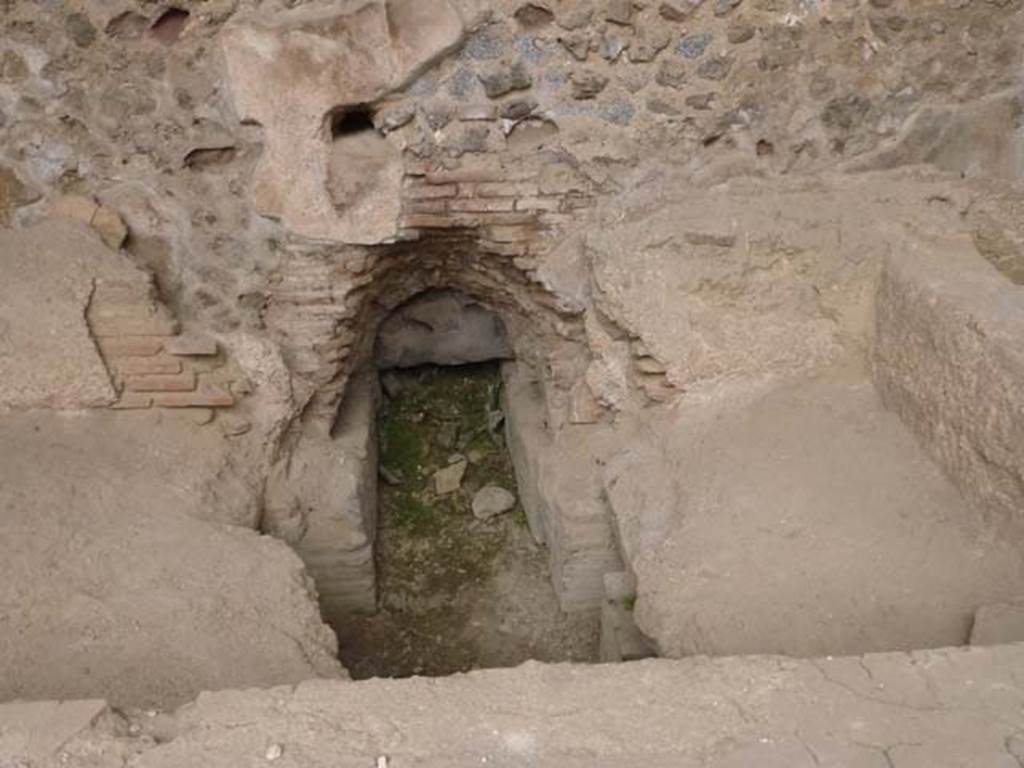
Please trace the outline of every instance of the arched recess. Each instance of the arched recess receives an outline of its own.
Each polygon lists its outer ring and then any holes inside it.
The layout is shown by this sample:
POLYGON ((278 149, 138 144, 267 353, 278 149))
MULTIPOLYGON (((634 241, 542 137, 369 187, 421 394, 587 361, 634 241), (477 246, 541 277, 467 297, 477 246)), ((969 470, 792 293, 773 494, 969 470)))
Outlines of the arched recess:
POLYGON ((374 542, 376 533, 377 449, 371 430, 377 406, 375 343, 381 329, 426 298, 455 298, 460 307, 472 307, 470 326, 478 328, 484 319, 499 317, 507 346, 496 358, 515 358, 516 391, 528 393, 529 430, 525 442, 509 437, 517 478, 524 466, 533 477, 518 481, 531 532, 550 545, 552 574, 562 606, 587 607, 599 592, 601 572, 621 567, 610 543, 613 537, 604 509, 594 509, 591 527, 609 530, 581 547, 566 541, 568 527, 547 520, 537 483, 537 457, 548 436, 570 420, 575 387, 582 381, 589 359, 582 314, 566 306, 535 277, 528 260, 485 250, 473 230, 452 229, 420 240, 370 248, 312 245, 292 247, 267 310, 267 324, 280 340, 293 375, 293 389, 308 404, 282 444, 281 458, 266 486, 265 529, 292 542, 316 581, 326 617, 343 616, 350 610, 371 609, 375 603, 374 542), (518 443, 529 462, 518 460, 513 443, 518 443))
POLYGON ((416 296, 432 291, 457 291, 502 317, 516 358, 531 368, 544 382, 554 411, 564 411, 569 388, 581 378, 589 360, 581 313, 568 310, 531 273, 528 263, 481 249, 475 231, 454 229, 427 239, 370 248, 316 246, 294 247, 282 269, 282 276, 272 287, 265 322, 280 344, 293 375, 294 395, 304 409, 293 433, 328 435, 333 429, 349 378, 372 363, 373 345, 379 326, 390 313, 416 296))
POLYGON ((432 290, 416 296, 392 311, 379 326, 374 345, 373 362, 377 369, 410 368, 425 365, 453 366, 514 359, 514 353, 505 324, 501 317, 478 301, 455 290, 432 290))

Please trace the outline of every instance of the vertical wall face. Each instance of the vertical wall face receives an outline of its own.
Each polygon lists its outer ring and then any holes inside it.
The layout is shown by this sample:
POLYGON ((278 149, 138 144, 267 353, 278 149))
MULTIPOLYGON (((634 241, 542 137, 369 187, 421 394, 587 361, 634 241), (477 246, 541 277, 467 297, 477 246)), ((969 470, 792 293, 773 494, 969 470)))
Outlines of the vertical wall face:
POLYGON ((879 288, 873 368, 875 382, 887 405, 899 414, 970 499, 1003 522, 1024 523, 1024 351, 1024 290, 984 261, 968 240, 909 240, 888 259, 879 288))
POLYGON ((544 387, 536 372, 519 363, 506 363, 503 367, 507 443, 514 463, 520 496, 533 536, 547 547, 553 584, 563 611, 583 610, 598 607, 605 596, 604 575, 623 569, 603 491, 599 464, 594 460, 615 441, 613 431, 606 426, 574 426, 553 433, 548 426, 544 387))
POLYGON ((338 416, 336 428, 332 435, 308 436, 299 442, 285 459, 277 464, 267 483, 263 526, 266 531, 289 542, 302 559, 316 584, 323 617, 329 623, 337 623, 353 611, 372 612, 376 607, 376 583, 373 548, 376 526, 378 456, 376 426, 378 387, 375 375, 365 373, 351 382, 338 416))

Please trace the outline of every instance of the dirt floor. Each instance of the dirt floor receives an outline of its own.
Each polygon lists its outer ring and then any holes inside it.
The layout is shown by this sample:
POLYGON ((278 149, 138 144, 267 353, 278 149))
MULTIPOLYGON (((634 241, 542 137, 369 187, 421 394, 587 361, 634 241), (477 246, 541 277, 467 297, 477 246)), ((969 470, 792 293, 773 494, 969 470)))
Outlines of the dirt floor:
POLYGON ((470 507, 475 492, 489 483, 516 493, 513 469, 504 441, 497 404, 501 378, 496 364, 453 367, 427 367, 383 374, 386 398, 379 415, 381 450, 380 518, 376 550, 380 608, 375 615, 353 618, 338 631, 341 659, 354 678, 442 675, 479 668, 513 666, 529 659, 548 661, 596 661, 599 619, 596 611, 568 614, 561 612, 551 584, 546 551, 532 540, 521 505, 490 520, 476 520, 470 507), (468 465, 459 490, 447 495, 436 494, 434 472, 464 458, 468 465))

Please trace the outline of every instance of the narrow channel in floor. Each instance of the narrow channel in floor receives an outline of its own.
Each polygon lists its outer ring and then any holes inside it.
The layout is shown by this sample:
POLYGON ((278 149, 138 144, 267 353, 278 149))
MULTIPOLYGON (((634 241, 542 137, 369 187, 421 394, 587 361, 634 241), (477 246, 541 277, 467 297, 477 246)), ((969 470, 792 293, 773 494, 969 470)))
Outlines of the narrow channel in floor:
POLYGON ((513 464, 505 444, 500 398, 501 376, 497 362, 455 367, 430 366, 381 372, 382 401, 378 415, 380 450, 379 520, 375 551, 378 586, 378 611, 372 615, 353 616, 338 630, 341 659, 356 680, 374 677, 438 676, 478 668, 514 666, 530 658, 545 661, 595 661, 598 655, 599 611, 566 614, 561 611, 551 583, 546 550, 532 539, 517 492, 513 464))

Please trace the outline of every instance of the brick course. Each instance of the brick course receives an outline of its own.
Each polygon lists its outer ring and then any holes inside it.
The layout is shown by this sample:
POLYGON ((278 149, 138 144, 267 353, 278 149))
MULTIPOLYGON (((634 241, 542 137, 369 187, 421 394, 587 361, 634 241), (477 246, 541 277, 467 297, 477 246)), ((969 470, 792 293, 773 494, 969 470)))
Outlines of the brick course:
POLYGON ((122 280, 97 281, 87 314, 87 321, 120 396, 112 407, 118 409, 143 409, 152 407, 189 408, 232 407, 236 398, 227 390, 200 380, 200 373, 211 371, 223 365, 216 341, 205 337, 178 335, 178 323, 157 299, 151 280, 141 277, 138 281, 122 280))

